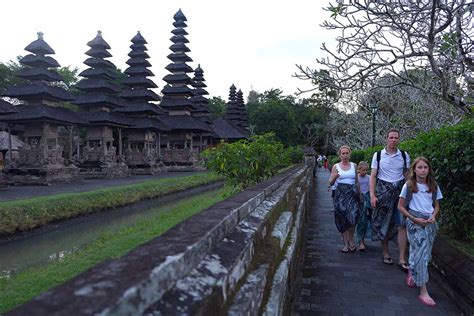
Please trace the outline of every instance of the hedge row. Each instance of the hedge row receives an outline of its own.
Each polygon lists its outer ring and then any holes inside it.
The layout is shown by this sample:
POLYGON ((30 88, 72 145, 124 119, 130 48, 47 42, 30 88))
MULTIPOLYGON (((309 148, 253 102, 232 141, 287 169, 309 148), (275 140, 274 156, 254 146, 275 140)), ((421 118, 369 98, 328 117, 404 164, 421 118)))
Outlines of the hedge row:
POLYGON ((110 209, 134 203, 144 199, 148 199, 221 180, 222 177, 214 173, 208 173, 183 177, 159 179, 146 181, 142 183, 78 193, 69 193, 19 200, 0 202, 0 235, 11 234, 20 231, 26 231, 54 221, 75 217, 79 215, 110 209))
MULTIPOLYGON (((470 242, 474 241, 474 213, 472 209, 474 205, 474 168, 473 164, 474 158, 474 119, 468 119, 458 124, 419 135, 417 138, 400 143, 399 147, 409 153, 412 161, 419 156, 424 156, 430 160, 438 183, 443 193, 441 216, 441 227, 442 231, 456 239, 470 242)), ((358 162, 364 160, 370 163, 374 153, 384 147, 376 146, 363 150, 354 150, 351 155, 351 161, 358 162)))

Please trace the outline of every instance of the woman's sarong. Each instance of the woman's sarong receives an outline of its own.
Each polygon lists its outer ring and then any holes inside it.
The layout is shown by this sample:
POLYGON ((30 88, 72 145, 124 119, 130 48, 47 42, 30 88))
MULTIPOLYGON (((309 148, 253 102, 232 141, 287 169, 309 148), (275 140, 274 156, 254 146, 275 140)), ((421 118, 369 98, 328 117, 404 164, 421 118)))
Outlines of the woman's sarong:
MULTIPOLYGON (((423 226, 413 223, 410 219, 407 219, 406 223, 409 246, 409 264, 413 279, 416 285, 420 287, 427 283, 429 278, 428 271, 428 265, 431 259, 431 254, 433 245, 437 230, 437 225, 436 223, 423 226)), ((414 217, 428 219, 430 215, 411 210, 409 210, 410 214, 414 216, 414 217)))
POLYGON ((355 185, 345 184, 339 183, 336 188, 334 197, 333 201, 335 210, 335 223, 337 228, 339 232, 343 233, 348 229, 356 224, 359 213, 359 204, 355 198, 355 185))
POLYGON ((404 183, 404 180, 392 183, 378 179, 376 186, 376 194, 378 201, 375 208, 372 213, 372 240, 382 240, 386 239, 390 240, 395 237, 398 230, 396 226, 398 213, 397 207, 400 193, 404 183))
POLYGON ((356 232, 355 241, 356 245, 359 245, 362 240, 366 237, 368 231, 370 236, 370 223, 371 213, 372 209, 370 203, 370 196, 369 192, 367 192, 362 194, 363 199, 363 203, 361 211, 359 215, 359 216, 356 227, 356 232))

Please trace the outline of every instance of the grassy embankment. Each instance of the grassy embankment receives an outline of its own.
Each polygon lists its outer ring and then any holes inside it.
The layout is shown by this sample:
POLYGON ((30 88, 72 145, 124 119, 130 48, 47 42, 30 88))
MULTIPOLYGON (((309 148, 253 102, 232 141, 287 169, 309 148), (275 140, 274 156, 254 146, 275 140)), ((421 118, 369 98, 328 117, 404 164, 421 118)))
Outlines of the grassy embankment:
POLYGON ((159 196, 210 183, 223 179, 222 177, 213 173, 202 174, 183 177, 159 179, 145 181, 141 183, 102 189, 93 191, 77 193, 69 193, 19 200, 0 202, 0 234, 11 234, 20 231, 27 231, 45 224, 56 221, 74 217, 85 214, 114 208, 135 203, 141 200, 159 197, 159 196))
POLYGON ((183 220, 229 196, 231 188, 226 187, 217 191, 208 192, 172 205, 166 212, 161 212, 155 216, 140 221, 132 226, 123 228, 117 231, 106 231, 97 240, 66 257, 58 262, 53 262, 41 267, 32 268, 17 274, 8 279, 0 279, 0 313, 4 312, 27 301, 45 291, 73 277, 105 260, 122 256, 130 250, 165 232, 183 220))

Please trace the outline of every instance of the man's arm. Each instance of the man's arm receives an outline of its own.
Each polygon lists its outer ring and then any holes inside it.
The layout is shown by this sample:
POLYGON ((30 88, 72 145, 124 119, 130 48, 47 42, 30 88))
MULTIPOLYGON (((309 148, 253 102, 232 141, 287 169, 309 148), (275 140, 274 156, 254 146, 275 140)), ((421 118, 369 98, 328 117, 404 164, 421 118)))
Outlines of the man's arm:
POLYGON ((372 208, 375 208, 378 200, 375 194, 375 188, 378 170, 377 168, 372 168, 371 171, 371 175, 369 183, 369 185, 370 199, 372 208))

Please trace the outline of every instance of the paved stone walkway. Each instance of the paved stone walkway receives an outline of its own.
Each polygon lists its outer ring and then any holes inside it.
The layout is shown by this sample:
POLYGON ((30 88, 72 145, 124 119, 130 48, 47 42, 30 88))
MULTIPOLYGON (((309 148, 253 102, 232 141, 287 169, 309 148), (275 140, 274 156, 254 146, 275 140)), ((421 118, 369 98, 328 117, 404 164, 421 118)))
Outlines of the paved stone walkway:
POLYGON ((108 187, 137 183, 152 179, 186 176, 202 173, 202 172, 190 172, 165 172, 154 175, 135 175, 124 178, 108 179, 85 179, 68 183, 60 183, 47 186, 9 186, 1 190, 0 191, 0 201, 4 201, 28 198, 38 196, 44 196, 62 193, 90 191, 108 187))
MULTIPOLYGON (((419 289, 408 288, 405 283, 405 275, 395 264, 390 266, 382 263, 381 247, 379 242, 366 241, 368 248, 365 253, 357 252, 346 254, 339 251, 343 246, 342 239, 335 226, 333 208, 330 192, 327 191, 327 181, 330 172, 318 170, 313 208, 309 215, 309 222, 306 227, 304 248, 297 277, 291 311, 292 315, 405 315, 461 315, 455 304, 435 285, 429 282, 428 287, 430 293, 439 306, 433 308, 422 305, 417 299, 419 289)), ((396 263, 398 256, 396 247, 391 243, 390 252, 396 263)))

